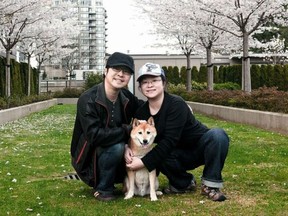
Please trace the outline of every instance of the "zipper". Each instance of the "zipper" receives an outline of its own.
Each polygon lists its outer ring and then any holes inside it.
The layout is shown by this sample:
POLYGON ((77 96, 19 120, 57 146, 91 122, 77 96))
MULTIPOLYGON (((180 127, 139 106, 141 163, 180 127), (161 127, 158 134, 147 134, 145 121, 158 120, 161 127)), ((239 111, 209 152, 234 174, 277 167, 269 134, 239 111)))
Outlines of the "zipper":
POLYGON ((107 113, 107 119, 106 123, 106 127, 107 129, 108 125, 110 117, 108 109, 106 105, 100 101, 95 101, 95 103, 99 103, 98 104, 103 106, 105 109, 107 113))

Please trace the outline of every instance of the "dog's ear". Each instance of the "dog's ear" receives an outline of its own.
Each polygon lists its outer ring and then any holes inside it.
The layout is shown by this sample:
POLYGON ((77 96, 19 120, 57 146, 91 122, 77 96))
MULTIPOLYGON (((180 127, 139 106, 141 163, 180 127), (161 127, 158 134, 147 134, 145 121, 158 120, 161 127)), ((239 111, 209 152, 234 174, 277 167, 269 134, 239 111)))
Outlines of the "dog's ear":
POLYGON ((150 117, 149 118, 147 122, 149 123, 147 124, 150 124, 151 126, 155 126, 154 119, 152 116, 150 117))
POLYGON ((138 119, 136 118, 134 118, 132 124, 132 126, 133 128, 139 125, 140 123, 138 119))

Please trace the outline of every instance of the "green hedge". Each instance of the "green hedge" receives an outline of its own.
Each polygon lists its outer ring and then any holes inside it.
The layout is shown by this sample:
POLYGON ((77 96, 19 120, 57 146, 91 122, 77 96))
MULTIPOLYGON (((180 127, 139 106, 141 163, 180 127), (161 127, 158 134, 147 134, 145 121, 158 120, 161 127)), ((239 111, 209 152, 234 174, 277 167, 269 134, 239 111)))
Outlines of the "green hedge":
MULTIPOLYGON (((11 80, 11 96, 16 95, 27 95, 28 83, 28 64, 26 63, 20 63, 12 59, 11 62, 10 74, 11 80)), ((1 57, 0 58, 0 97, 5 97, 6 74, 6 67, 5 69, 6 62, 5 58, 1 57)), ((34 95, 38 93, 38 73, 37 69, 33 68, 32 68, 31 72, 30 89, 30 95, 34 95)))
POLYGON ((184 98, 184 100, 189 101, 210 104, 220 105, 240 108, 256 110, 275 112, 282 113, 288 113, 288 92, 280 91, 275 88, 269 88, 265 87, 254 90, 249 94, 246 93, 241 90, 226 90, 228 89, 210 91, 206 90, 194 90, 190 92, 187 92, 184 85, 174 85, 172 84, 168 86, 168 90, 170 93, 178 95, 184 98))
MULTIPOLYGON (((278 87, 278 90, 288 91, 288 65, 251 65, 251 85, 252 89, 257 89, 261 87, 278 87)), ((216 66, 213 67, 214 77, 214 84, 229 83, 234 83, 241 86, 242 81, 242 65, 238 65, 224 66, 223 65, 218 67, 216 66)), ((181 71, 177 68, 179 67, 165 66, 163 68, 167 76, 168 82, 175 85, 182 84, 186 85, 186 80, 187 74, 186 67, 181 67, 181 71)), ((195 66, 192 67, 191 74, 191 82, 194 81, 198 83, 207 83, 207 67, 202 65, 199 69, 195 66)))

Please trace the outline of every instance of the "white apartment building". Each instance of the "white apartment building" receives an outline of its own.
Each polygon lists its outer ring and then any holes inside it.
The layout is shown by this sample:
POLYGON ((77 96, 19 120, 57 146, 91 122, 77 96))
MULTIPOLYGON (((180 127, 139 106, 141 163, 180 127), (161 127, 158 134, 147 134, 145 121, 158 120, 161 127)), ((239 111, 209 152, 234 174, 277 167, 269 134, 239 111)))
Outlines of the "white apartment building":
MULTIPOLYGON (((103 5, 103 0, 69 0, 77 4, 78 17, 81 27, 81 31, 79 36, 77 40, 78 44, 78 51, 79 49, 78 57, 79 61, 72 75, 74 75, 72 79, 81 80, 85 80, 88 73, 99 73, 103 71, 105 66, 106 40, 106 11, 103 5)), ((66 78, 66 71, 62 70, 61 66, 57 65, 49 66, 44 68, 47 75, 47 79, 61 79, 66 78)), ((54 4, 56 5, 63 1, 68 1, 66 0, 54 0, 54 4)))
POLYGON ((78 0, 78 10, 79 20, 81 23, 81 32, 79 38, 79 48, 82 61, 80 65, 80 70, 86 70, 103 71, 105 55, 106 45, 105 41, 106 35, 105 21, 106 17, 106 11, 103 6, 102 0, 78 0))

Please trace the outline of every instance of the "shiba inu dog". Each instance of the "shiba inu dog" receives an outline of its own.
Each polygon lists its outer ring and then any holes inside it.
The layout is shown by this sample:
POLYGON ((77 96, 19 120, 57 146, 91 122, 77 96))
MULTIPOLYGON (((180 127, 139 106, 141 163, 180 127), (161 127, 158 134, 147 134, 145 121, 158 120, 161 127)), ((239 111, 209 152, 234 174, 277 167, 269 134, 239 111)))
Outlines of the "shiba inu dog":
MULTIPOLYGON (((159 184, 158 179, 156 173, 156 169, 150 172, 145 168, 139 169, 141 170, 133 171, 127 168, 127 176, 125 180, 125 184, 127 191, 124 199, 130 199, 135 195, 144 196, 150 194, 151 201, 155 201, 159 199, 157 199, 157 195, 161 195, 163 192, 157 191, 159 184)), ((134 119, 132 125, 132 130, 130 136, 129 146, 133 153, 135 157, 141 158, 147 154, 153 147, 154 140, 157 134, 155 126, 153 117, 151 117, 146 121, 134 119)))

